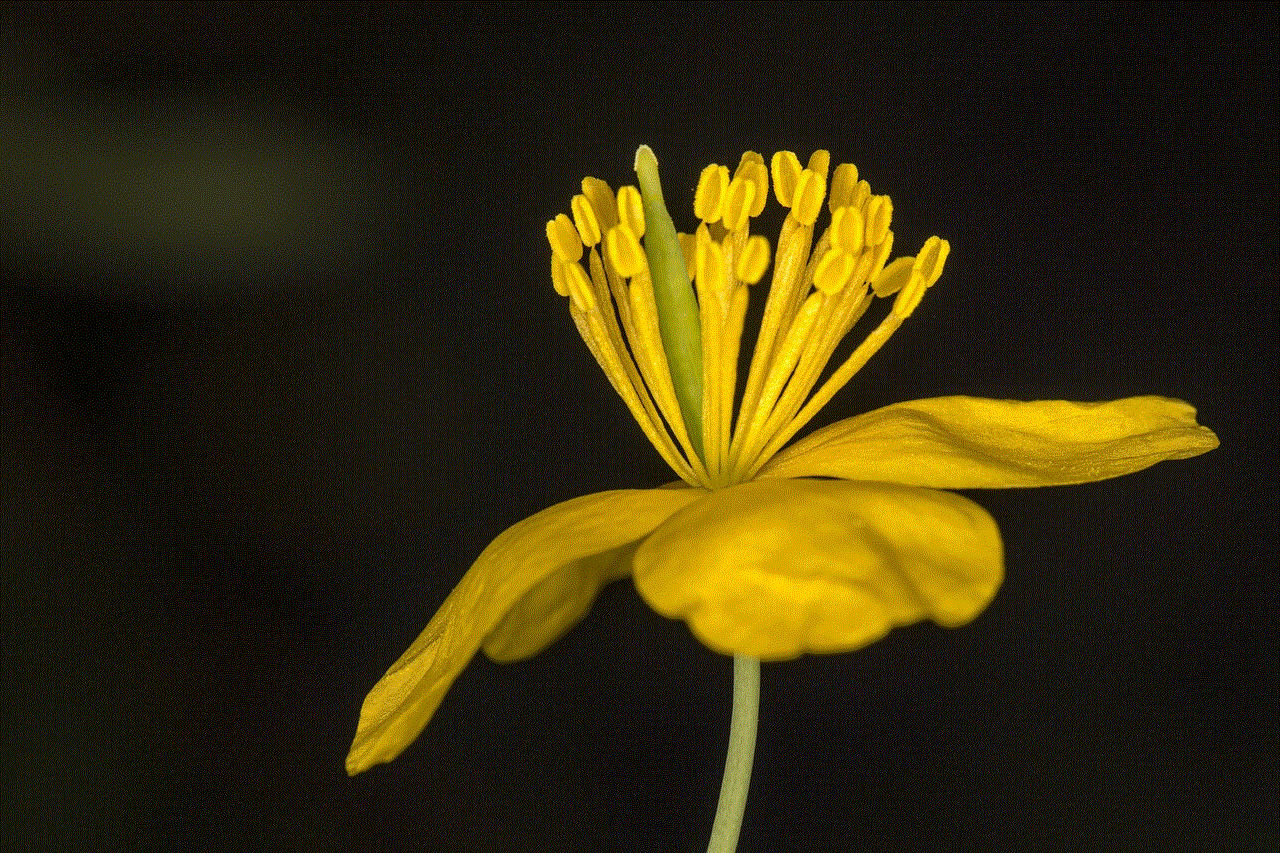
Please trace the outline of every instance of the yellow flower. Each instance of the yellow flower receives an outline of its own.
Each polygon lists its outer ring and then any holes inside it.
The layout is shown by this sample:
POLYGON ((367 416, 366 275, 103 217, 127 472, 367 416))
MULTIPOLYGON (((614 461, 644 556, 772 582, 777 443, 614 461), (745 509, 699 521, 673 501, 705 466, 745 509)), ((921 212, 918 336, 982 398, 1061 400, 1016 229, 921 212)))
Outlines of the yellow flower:
POLYGON ((1075 484, 1128 474, 1163 460, 1191 457, 1217 447, 1217 439, 1182 401, 1150 396, 1101 403, 1029 402, 947 397, 896 404, 834 424, 782 449, 913 312, 942 270, 950 245, 931 237, 916 255, 887 262, 893 241, 890 198, 874 194, 849 163, 829 172, 829 153, 818 150, 803 167, 794 153, 744 154, 735 170, 712 164, 702 172, 693 201, 699 227, 663 256, 660 242, 675 246, 656 180, 614 192, 602 181, 587 177, 569 209, 547 224, 553 280, 584 340, 650 441, 684 483, 662 488, 603 492, 557 504, 507 529, 482 553, 423 632, 366 697, 346 767, 352 775, 397 756, 418 736, 461 671, 480 648, 494 661, 522 660, 546 648, 585 615, 602 585, 631 574, 641 596, 660 614, 685 620, 699 639, 717 652, 769 660, 860 648, 898 626, 928 618, 951 627, 971 621, 991 600, 1003 576, 1002 545, 995 521, 971 499, 940 490, 1075 484), (773 256, 773 274, 735 418, 739 348, 750 289, 770 265, 769 244, 749 228, 764 207, 771 183, 775 199, 788 210, 773 256), (681 355, 654 293, 682 279, 696 346, 681 355), (862 314, 880 301, 891 303, 882 320, 834 371, 826 363, 862 314), (830 217, 817 226, 825 199, 830 217))

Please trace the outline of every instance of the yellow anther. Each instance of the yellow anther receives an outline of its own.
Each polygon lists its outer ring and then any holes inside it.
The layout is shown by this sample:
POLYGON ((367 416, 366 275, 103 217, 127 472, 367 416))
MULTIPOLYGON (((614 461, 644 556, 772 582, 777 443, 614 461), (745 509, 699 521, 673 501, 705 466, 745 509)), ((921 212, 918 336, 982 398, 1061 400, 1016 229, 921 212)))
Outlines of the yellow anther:
POLYGON ((730 231, 737 231, 746 227, 750 213, 755 198, 756 186, 754 181, 741 177, 735 177, 728 187, 723 213, 724 227, 730 231))
MULTIPOLYGON (((693 235, 684 233, 678 233, 677 237, 680 245, 686 268, 686 272, 691 282, 695 277, 695 270, 697 238, 693 235)), ((705 228, 705 223, 698 230, 705 228)))
POLYGON ((695 192, 694 207, 695 214, 702 222, 713 223, 721 218, 725 194, 729 184, 728 170, 725 166, 710 164, 702 172, 695 192))
POLYGON ((559 296, 566 297, 569 295, 569 291, 564 270, 565 264, 562 260, 553 253, 551 260, 551 276, 554 290, 559 296))
POLYGON ((891 229, 886 234, 884 239, 875 247, 872 262, 869 268, 868 276, 868 280, 874 281, 887 262, 892 250, 894 241, 894 234, 891 229))
POLYGON ((767 239, 761 235, 753 235, 747 241, 735 262, 735 272, 738 279, 749 285, 754 284, 761 280, 770 262, 770 247, 767 239))
POLYGON ((547 223, 553 288, 570 302, 579 331, 655 447, 687 483, 705 488, 724 487, 751 477, 849 379, 919 305, 925 292, 940 276, 950 249, 947 241, 932 236, 915 256, 889 261, 894 242, 891 199, 874 195, 853 164, 833 164, 827 150, 814 151, 804 166, 793 151, 779 151, 768 160, 753 152, 744 152, 735 170, 714 163, 701 171, 692 203, 701 223, 693 234, 675 234, 681 256, 676 260, 669 217, 654 204, 662 196, 653 179, 652 152, 643 146, 636 159, 646 193, 627 185, 614 192, 604 181, 585 177, 567 212, 547 223), (697 383, 681 379, 677 388, 657 314, 658 298, 643 238, 653 239, 659 230, 667 233, 660 254, 665 271, 682 261, 697 298, 688 314, 699 319, 692 336, 700 335, 702 392, 688 406, 676 393, 697 383), (734 413, 739 346, 748 304, 748 287, 762 280, 776 266, 740 405, 734 413), (895 296, 889 315, 816 390, 829 358, 872 300, 871 291, 882 297, 895 296), (763 211, 772 182, 772 193, 789 212, 775 253, 764 236, 749 234, 750 219, 763 211), (814 226, 824 205, 830 210, 830 227, 819 237, 814 226), (689 433, 685 423, 701 401, 702 427, 689 433))
POLYGON ((583 194, 589 201, 594 211, 599 229, 604 232, 618 223, 617 207, 614 195, 607 183, 602 180, 586 176, 581 183, 583 194))
POLYGON ((726 268, 724 255, 720 246, 714 240, 698 241, 696 259, 696 278, 703 290, 713 293, 718 293, 724 290, 726 283, 726 268))
POLYGON ((571 208, 574 223, 583 243, 588 247, 597 245, 601 239, 600 225, 590 202, 585 195, 575 195, 571 202, 571 208))
POLYGON ((915 259, 910 256, 896 258, 882 269, 872 282, 872 287, 877 296, 886 297, 900 291, 909 282, 915 259))
POLYGON ((566 263, 576 263, 582 255, 583 243, 577 230, 568 216, 562 213, 546 224, 546 235, 554 254, 566 263))
POLYGON ((822 176, 825 180, 829 171, 830 157, 829 151, 820 149, 812 153, 807 165, 808 169, 822 176))
POLYGON ((617 195, 617 203, 619 215, 619 223, 628 226, 637 239, 643 237, 645 232, 645 222, 641 192, 634 186, 628 185, 619 188, 617 195))
POLYGON ((893 308, 891 312, 904 319, 910 316, 920 303, 927 288, 923 278, 916 273, 912 272, 909 277, 907 282, 898 293, 893 308))
POLYGON ((626 278, 631 278, 646 267, 647 261, 643 250, 635 233, 628 225, 620 224, 610 229, 607 233, 605 239, 606 252, 618 274, 626 278))
POLYGON ((774 154, 771 163, 771 172, 775 195, 778 201, 782 206, 791 208, 796 185, 802 170, 797 156, 791 151, 781 151, 774 154))
POLYGON ((867 246, 877 246, 883 239, 889 228, 892 215, 892 203, 890 197, 886 195, 876 195, 868 198, 865 203, 863 212, 865 225, 865 238, 867 246))
POLYGON ((861 214, 857 209, 846 206, 835 208, 832 217, 830 231, 832 247, 851 253, 860 253, 863 247, 863 222, 861 214))
POLYGON ((838 166, 832 176, 830 189, 829 208, 833 214, 840 207, 852 205, 858 179, 858 171, 855 165, 850 163, 845 163, 838 166))
POLYGON ((847 284, 854 271, 856 264, 856 259, 854 255, 836 248, 832 248, 827 251, 819 262, 814 274, 814 286, 827 295, 835 294, 847 284))
POLYGON ((826 181, 823 175, 810 169, 806 169, 800 173, 795 186, 792 209, 792 215, 803 225, 809 226, 814 224, 821 210, 826 188, 826 181))
POLYGON ((596 306, 595 298, 591 282, 585 271, 577 262, 569 264, 563 264, 563 269, 566 288, 573 305, 579 310, 585 312, 592 312, 596 306))
POLYGON ((941 275, 946 259, 949 254, 949 242, 938 237, 934 236, 927 240, 917 256, 913 266, 913 273, 921 276, 926 287, 931 287, 941 275))
POLYGON ((703 243, 713 241, 709 227, 704 223, 699 226, 694 235, 695 246, 703 243))
POLYGON ((864 180, 860 180, 854 188, 852 197, 849 202, 850 205, 861 209, 871 195, 871 191, 869 183, 864 180))
POLYGON ((734 174, 735 178, 740 177, 753 182, 756 188, 753 204, 749 215, 753 217, 758 216, 762 211, 767 200, 769 183, 769 173, 762 156, 754 152, 745 152, 734 174))

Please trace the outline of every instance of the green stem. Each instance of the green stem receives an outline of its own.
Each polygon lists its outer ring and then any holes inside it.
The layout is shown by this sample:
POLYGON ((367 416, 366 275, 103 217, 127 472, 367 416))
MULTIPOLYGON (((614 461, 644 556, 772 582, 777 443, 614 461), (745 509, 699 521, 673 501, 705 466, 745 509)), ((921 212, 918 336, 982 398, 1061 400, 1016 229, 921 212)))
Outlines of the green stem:
POLYGON ((757 729, 760 682, 760 662, 755 658, 734 656, 734 698, 726 762, 718 806, 707 853, 733 853, 736 849, 750 782, 757 729))

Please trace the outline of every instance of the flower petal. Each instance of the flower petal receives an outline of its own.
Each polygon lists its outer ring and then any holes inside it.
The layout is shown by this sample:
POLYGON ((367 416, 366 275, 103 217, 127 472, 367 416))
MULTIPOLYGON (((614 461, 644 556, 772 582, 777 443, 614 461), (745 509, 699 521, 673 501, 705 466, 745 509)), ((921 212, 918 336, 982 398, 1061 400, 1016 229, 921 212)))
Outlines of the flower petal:
POLYGON ((1023 402, 955 396, 912 401, 889 406, 825 427, 778 454, 761 470, 760 478, 824 476, 856 480, 875 480, 935 488, 990 488, 1064 485, 1102 480, 1138 471, 1163 460, 1193 457, 1219 446, 1214 432, 1196 424, 1194 407, 1179 400, 1155 396, 1134 397, 1110 402, 1084 403, 1064 401, 1023 402))
MULTIPOLYGON (((353 775, 397 756, 420 734, 452 683, 484 641, 514 607, 523 606, 526 617, 532 606, 521 601, 548 578, 568 568, 570 578, 577 563, 589 564, 586 576, 608 570, 661 522, 705 493, 693 489, 616 490, 580 497, 547 509, 503 531, 482 553, 414 643, 373 688, 362 705, 356 736, 347 759, 347 771, 353 775)), ((539 591, 541 604, 554 614, 561 612, 561 594, 575 595, 568 587, 552 585, 539 591)), ((580 600, 574 599, 563 612, 584 609, 580 600)), ((556 632, 568 626, 556 615, 556 632)), ((504 647, 519 645, 512 635, 504 647)))
POLYGON ((631 553, 636 543, 617 548, 571 562, 557 569, 525 593, 511 608, 484 641, 481 649, 491 660, 501 663, 510 663, 534 656, 555 642, 586 615, 599 592, 606 584, 629 574, 631 553))
POLYGON ((720 652, 776 660, 792 658, 804 652, 848 651, 870 643, 893 627, 929 617, 950 627, 972 620, 993 597, 1002 577, 1002 544, 995 523, 983 509, 960 495, 883 483, 801 480, 771 480, 747 483, 711 493, 673 515, 641 543, 634 558, 634 580, 641 595, 659 614, 685 619, 703 643, 720 652))

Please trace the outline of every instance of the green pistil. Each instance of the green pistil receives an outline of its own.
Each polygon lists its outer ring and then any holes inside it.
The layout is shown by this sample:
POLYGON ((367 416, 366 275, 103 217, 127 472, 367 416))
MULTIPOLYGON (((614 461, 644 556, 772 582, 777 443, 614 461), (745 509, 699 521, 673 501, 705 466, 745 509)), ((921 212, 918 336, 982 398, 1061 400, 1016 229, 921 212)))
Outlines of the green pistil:
POLYGON ((703 375, 699 310, 672 219, 665 208, 655 155, 646 144, 637 150, 634 167, 639 181, 645 219, 644 247, 653 284, 660 333, 678 401, 692 446, 700 458, 703 454, 702 431, 703 375))

